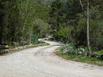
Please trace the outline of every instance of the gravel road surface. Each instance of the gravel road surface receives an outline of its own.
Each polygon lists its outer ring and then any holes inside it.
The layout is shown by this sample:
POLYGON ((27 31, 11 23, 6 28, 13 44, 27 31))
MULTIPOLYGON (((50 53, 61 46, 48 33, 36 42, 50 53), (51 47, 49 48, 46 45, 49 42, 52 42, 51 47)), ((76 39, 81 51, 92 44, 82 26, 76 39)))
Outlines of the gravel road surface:
POLYGON ((33 48, 22 50, 22 51, 7 55, 3 56, 0 56, 0 77, 103 77, 103 67, 95 66, 96 65, 91 65, 83 63, 71 61, 67 61, 57 56, 53 53, 59 46, 60 48, 59 43, 54 42, 50 41, 44 41, 46 42, 50 44, 51 45, 45 46, 44 46, 33 48))

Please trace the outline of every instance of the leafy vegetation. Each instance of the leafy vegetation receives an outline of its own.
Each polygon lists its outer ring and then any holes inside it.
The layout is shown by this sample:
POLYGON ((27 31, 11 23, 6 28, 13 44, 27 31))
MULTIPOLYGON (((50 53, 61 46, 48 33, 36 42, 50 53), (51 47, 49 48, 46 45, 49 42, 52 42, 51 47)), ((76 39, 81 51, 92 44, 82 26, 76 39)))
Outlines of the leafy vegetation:
POLYGON ((100 65, 98 66, 103 66, 103 61, 99 59, 95 58, 91 57, 93 58, 89 57, 80 55, 76 55, 64 53, 61 51, 57 51, 56 54, 61 57, 67 60, 70 60, 80 62, 91 64, 100 65))
POLYGON ((75 48, 76 47, 72 44, 68 44, 70 45, 67 45, 57 50, 55 53, 59 56, 67 60, 71 60, 81 62, 92 64, 99 65, 99 66, 103 66, 103 56, 101 56, 103 52, 103 51, 99 52, 94 55, 91 56, 91 54, 90 56, 87 48, 77 48, 79 49, 75 48))
MULTIPOLYGON (((67 41, 71 42, 75 43, 78 46, 87 46, 87 40, 88 42, 87 37, 87 13, 86 15, 87 10, 87 6, 88 0, 86 1, 87 0, 68 0, 65 2, 64 3, 59 0, 57 0, 53 2, 51 6, 51 11, 49 13, 49 20, 51 27, 52 30, 55 38, 60 40, 62 39, 67 42, 69 42, 67 41), (79 1, 82 1, 82 5, 81 6, 81 2, 79 1), (68 32, 66 32, 66 31, 70 31, 68 32), (62 28, 63 30, 60 29, 62 28), (61 37, 59 36, 62 35, 61 37), (63 37, 65 36, 66 38, 63 37), (64 34, 64 30, 65 32, 64 34), (66 30, 65 29, 66 27, 66 30)), ((90 40, 91 48, 93 47, 94 48, 97 50, 102 48, 103 45, 100 44, 103 43, 102 38, 103 37, 102 33, 103 35, 102 28, 103 30, 102 26, 103 28, 102 19, 102 15, 103 13, 101 9, 102 5, 101 2, 102 2, 101 0, 94 2, 94 0, 91 0, 90 2, 89 11, 90 11, 89 15, 90 21, 89 20, 90 25, 89 30, 90 34, 89 32, 90 39, 89 37, 90 40)))
POLYGON ((45 6, 40 4, 33 0, 15 0, 17 1, 9 0, 0 0, 0 44, 14 45, 15 44, 21 45, 25 45, 37 42, 37 38, 42 37, 47 32, 48 34, 47 28, 48 30, 47 16, 46 16, 48 13, 48 8, 45 6))
MULTIPOLYGON (((59 0, 55 0, 51 5, 51 9, 49 13, 49 24, 51 25, 52 33, 56 40, 63 41, 61 42, 68 43, 73 43, 74 46, 72 47, 69 45, 65 46, 64 51, 67 48, 66 52, 67 51, 70 55, 72 52, 72 56, 73 54, 76 55, 77 53, 78 57, 80 55, 84 56, 86 55, 87 57, 92 56, 98 57, 98 54, 97 56, 96 52, 101 50, 103 49, 102 45, 103 41, 103 26, 102 19, 103 11, 101 10, 103 6, 101 3, 103 1, 101 0, 96 1, 92 0, 68 0, 64 2, 63 2, 59 0)), ((102 58, 102 56, 99 56, 99 58, 103 59, 102 58)))

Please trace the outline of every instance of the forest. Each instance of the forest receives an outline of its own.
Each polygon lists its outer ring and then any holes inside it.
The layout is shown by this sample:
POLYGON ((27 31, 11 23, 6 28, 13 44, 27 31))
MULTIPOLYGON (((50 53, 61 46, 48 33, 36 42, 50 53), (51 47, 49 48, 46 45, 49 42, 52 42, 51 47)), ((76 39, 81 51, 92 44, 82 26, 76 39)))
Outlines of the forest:
MULTIPOLYGON (((99 50, 101 55, 102 53, 103 54, 103 1, 101 0, 14 0, 0 0, 0 45, 5 45, 3 44, 10 46, 20 46, 32 44, 36 44, 38 40, 38 38, 43 38, 49 36, 49 35, 53 37, 52 39, 58 41, 62 42, 67 45, 73 45, 75 49, 80 49, 84 51, 88 51, 86 54, 94 55, 94 52, 99 52, 99 50)), ((72 52, 75 53, 76 53, 76 51, 72 52)), ((103 59, 103 55, 102 55, 102 59, 103 59)))

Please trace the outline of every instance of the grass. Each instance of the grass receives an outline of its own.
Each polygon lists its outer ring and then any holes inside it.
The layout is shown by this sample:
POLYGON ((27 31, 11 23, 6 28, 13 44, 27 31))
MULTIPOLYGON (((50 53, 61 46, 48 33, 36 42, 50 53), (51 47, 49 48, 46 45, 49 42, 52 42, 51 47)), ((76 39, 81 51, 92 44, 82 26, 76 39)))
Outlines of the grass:
POLYGON ((63 52, 62 50, 57 50, 56 52, 56 56, 57 55, 67 60, 70 60, 80 62, 91 64, 102 66, 103 66, 103 60, 100 60, 96 58, 86 57, 88 56, 76 55, 64 53, 63 52))
POLYGON ((95 54, 102 55, 103 55, 103 50, 99 51, 95 54))

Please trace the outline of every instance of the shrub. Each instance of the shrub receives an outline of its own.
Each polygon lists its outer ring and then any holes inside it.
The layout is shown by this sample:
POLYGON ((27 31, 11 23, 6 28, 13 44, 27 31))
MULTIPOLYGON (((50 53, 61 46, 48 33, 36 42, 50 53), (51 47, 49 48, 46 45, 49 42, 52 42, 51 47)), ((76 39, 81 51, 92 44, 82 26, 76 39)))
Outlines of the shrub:
POLYGON ((64 53, 73 54, 77 54, 75 45, 72 43, 68 44, 67 44, 63 47, 63 51, 64 53))
POLYGON ((76 48, 75 44, 71 43, 70 44, 66 44, 62 49, 63 53, 71 54, 76 55, 90 56, 89 55, 88 48, 84 48, 82 47, 76 48))
POLYGON ((68 42, 68 40, 70 40, 72 28, 64 26, 61 26, 57 32, 56 32, 54 36, 56 39, 59 38, 57 39, 63 42, 68 42))
POLYGON ((103 50, 100 50, 102 51, 98 51, 96 54, 98 55, 97 59, 98 58, 102 60, 103 60, 103 50))

